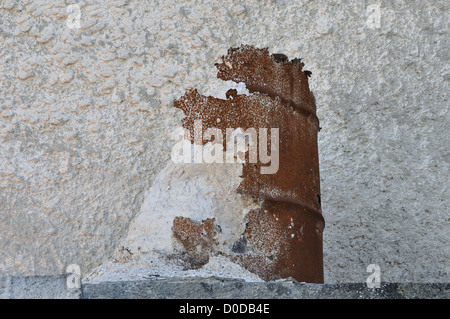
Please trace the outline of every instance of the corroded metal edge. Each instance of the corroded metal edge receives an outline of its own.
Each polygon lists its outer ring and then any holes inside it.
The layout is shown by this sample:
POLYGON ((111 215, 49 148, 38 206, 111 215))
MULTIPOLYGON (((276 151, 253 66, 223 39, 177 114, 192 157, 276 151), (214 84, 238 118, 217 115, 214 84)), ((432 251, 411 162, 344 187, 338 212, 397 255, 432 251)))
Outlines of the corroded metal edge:
POLYGON ((270 280, 291 277, 299 281, 319 283, 323 282, 323 261, 322 234, 325 223, 321 213, 319 167, 317 141, 317 135, 319 128, 314 97, 308 86, 309 71, 302 71, 303 65, 299 59, 289 60, 283 55, 278 54, 270 56, 267 49, 257 49, 251 46, 230 49, 227 56, 223 57, 223 63, 217 64, 219 79, 244 82, 253 96, 240 95, 234 90, 228 90, 226 100, 203 96, 195 90, 188 91, 184 96, 174 102, 174 106, 183 110, 186 116, 182 121, 183 127, 191 131, 191 141, 195 143, 194 132, 194 122, 202 119, 202 133, 209 128, 218 128, 223 131, 227 128, 280 128, 279 154, 280 168, 275 174, 267 175, 260 174, 261 162, 249 164, 248 159, 243 166, 243 180, 237 189, 238 193, 250 195, 263 200, 262 207, 249 212, 246 230, 244 234, 246 245, 244 252, 233 254, 231 258, 265 280, 270 280))

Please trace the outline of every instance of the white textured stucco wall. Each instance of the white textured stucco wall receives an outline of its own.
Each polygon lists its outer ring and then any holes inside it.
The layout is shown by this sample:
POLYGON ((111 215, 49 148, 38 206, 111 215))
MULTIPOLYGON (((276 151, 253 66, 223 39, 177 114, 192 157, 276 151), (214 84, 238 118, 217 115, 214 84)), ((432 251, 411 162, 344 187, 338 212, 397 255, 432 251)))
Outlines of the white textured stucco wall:
MULTIPOLYGON (((325 282, 363 282, 368 275, 365 268, 370 264, 379 264, 383 281, 449 281, 449 166, 450 162, 449 123, 449 1, 273 1, 125 1, 1 0, 0 5, 0 275, 62 274, 68 264, 78 263, 85 273, 108 261, 127 238, 134 218, 146 213, 144 202, 158 202, 145 196, 158 194, 158 181, 169 186, 180 170, 170 169, 171 133, 180 123, 182 112, 173 107, 173 101, 194 86, 203 94, 224 94, 224 84, 217 79, 215 65, 228 48, 248 44, 304 59, 305 69, 313 71, 310 85, 315 95, 322 129, 319 134, 322 204, 326 225, 324 233, 325 282), (80 7, 80 28, 75 27, 66 10, 71 3, 80 7)), ((218 179, 233 175, 225 173, 216 177, 198 178, 198 199, 211 194, 218 179)), ((182 201, 179 189, 164 195, 163 201, 182 201)), ((206 204, 215 209, 226 203, 227 194, 206 204)))

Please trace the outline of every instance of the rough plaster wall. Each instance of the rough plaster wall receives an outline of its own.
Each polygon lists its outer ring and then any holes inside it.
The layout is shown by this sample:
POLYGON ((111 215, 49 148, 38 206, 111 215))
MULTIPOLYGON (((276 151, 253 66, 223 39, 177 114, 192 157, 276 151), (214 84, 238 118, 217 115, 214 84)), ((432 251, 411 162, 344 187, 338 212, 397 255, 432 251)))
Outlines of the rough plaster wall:
POLYGON ((322 130, 319 134, 322 204, 326 225, 324 233, 325 282, 365 281, 367 264, 380 264, 383 281, 449 281, 449 198, 448 175, 450 159, 448 97, 449 61, 448 28, 449 14, 447 1, 202 1, 21 1, 7 0, 0 3, 0 275, 62 273, 68 264, 78 263, 85 274, 108 259, 127 236, 129 225, 141 210, 145 197, 157 175, 168 163, 172 144, 170 134, 179 123, 183 115, 171 105, 188 87, 197 87, 202 94, 215 94, 220 85, 214 65, 229 47, 250 44, 294 57, 304 58, 305 68, 313 72, 310 85, 315 94, 322 130), (81 7, 81 29, 68 29, 66 6, 75 2, 81 7), (379 28, 367 22, 371 14, 367 7, 376 3, 381 4, 379 28))

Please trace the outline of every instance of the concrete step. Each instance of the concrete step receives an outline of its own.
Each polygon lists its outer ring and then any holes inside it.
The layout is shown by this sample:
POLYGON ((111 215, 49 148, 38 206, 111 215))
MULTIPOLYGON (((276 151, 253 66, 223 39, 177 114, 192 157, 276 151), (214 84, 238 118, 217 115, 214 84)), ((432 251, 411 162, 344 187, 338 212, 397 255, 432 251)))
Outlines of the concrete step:
POLYGON ((302 283, 289 280, 266 282, 248 282, 241 280, 218 278, 159 278, 131 281, 119 281, 81 284, 81 288, 68 288, 67 281, 68 274, 63 275, 18 277, 14 276, 0 277, 0 298, 7 299, 148 299, 448 299, 450 295, 450 283, 382 283, 380 288, 368 288, 365 283, 316 284, 302 283))

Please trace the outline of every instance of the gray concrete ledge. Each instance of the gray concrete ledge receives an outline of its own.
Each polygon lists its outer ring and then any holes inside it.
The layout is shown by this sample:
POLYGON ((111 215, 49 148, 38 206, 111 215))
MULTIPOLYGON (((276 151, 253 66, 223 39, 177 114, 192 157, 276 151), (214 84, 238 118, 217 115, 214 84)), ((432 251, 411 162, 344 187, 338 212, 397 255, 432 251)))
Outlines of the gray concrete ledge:
POLYGON ((67 289, 67 278, 68 274, 61 274, 63 275, 45 276, 30 276, 18 277, 16 276, 0 277, 0 299, 81 299, 81 289, 67 289))
POLYGON ((379 299, 446 298, 450 297, 450 284, 422 284, 410 283, 406 284, 390 283, 382 284, 379 289, 369 289, 365 284, 359 283, 331 284, 309 284, 294 282, 285 282, 281 281, 261 283, 253 283, 236 280, 214 279, 202 279, 186 280, 167 279, 163 280, 151 280, 120 282, 108 282, 97 284, 87 284, 82 287, 83 298, 159 298, 182 299, 312 299, 342 299, 346 298, 357 299, 379 299))
POLYGON ((57 276, 0 277, 0 298, 9 299, 149 299, 420 299, 448 299, 450 295, 450 283, 383 283, 380 288, 370 289, 363 283, 321 284, 310 284, 287 281, 280 281, 259 283, 217 278, 205 278, 179 279, 175 278, 165 279, 153 279, 134 281, 121 281, 83 284, 80 289, 67 289, 67 275, 55 275, 57 276))

